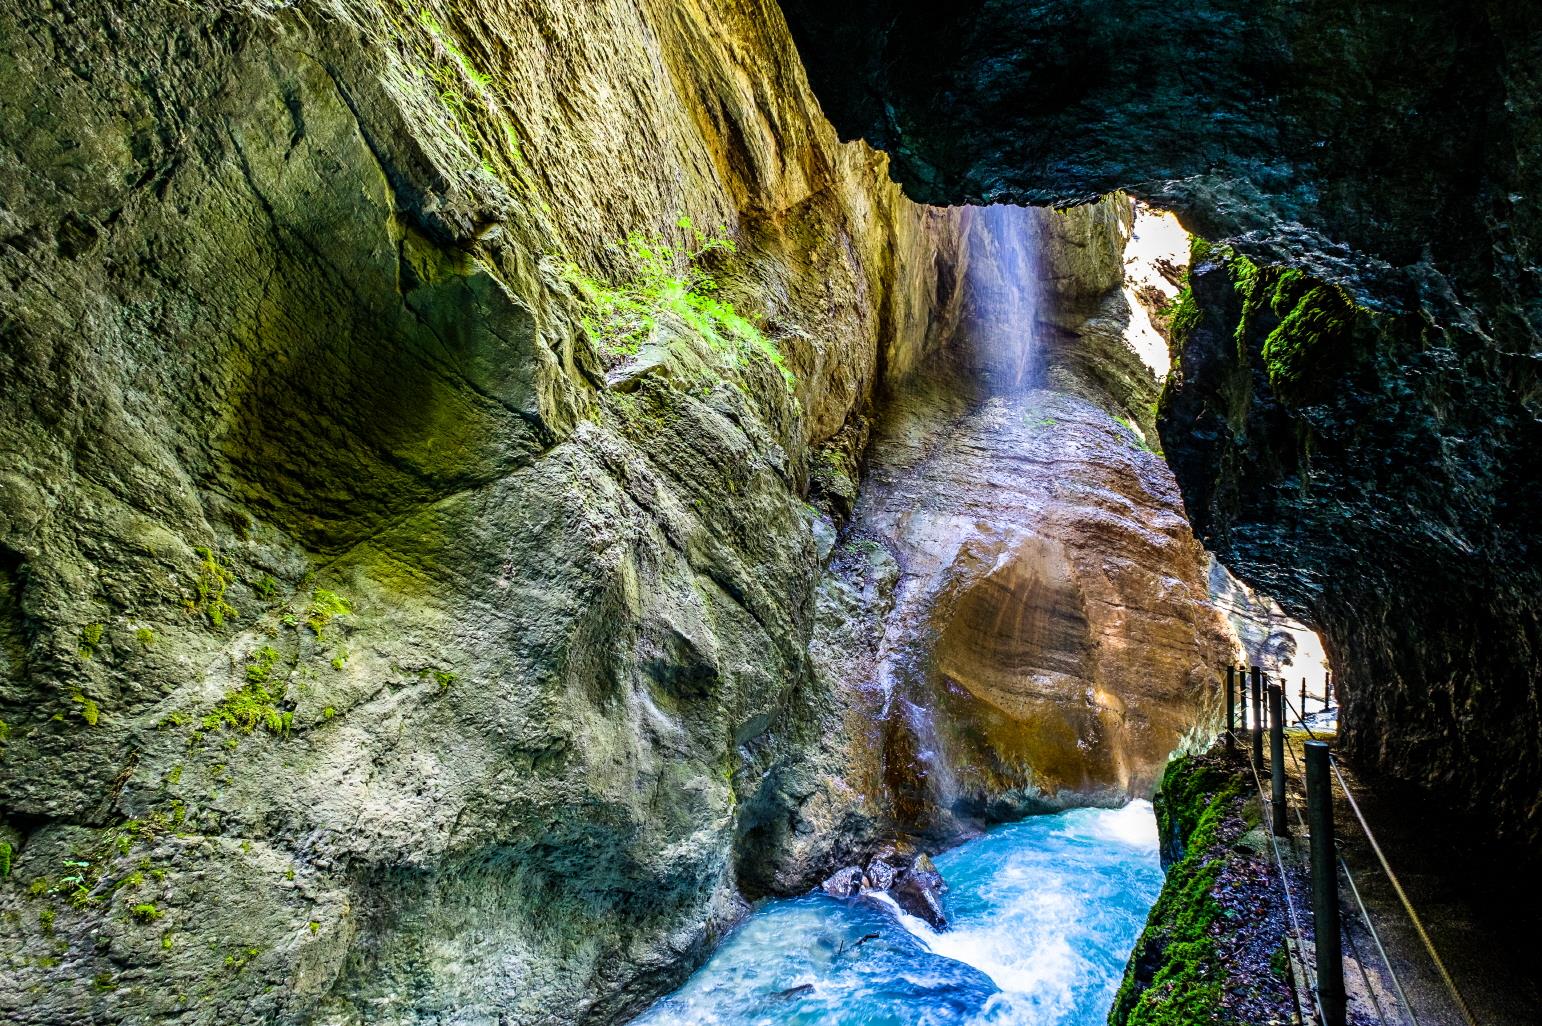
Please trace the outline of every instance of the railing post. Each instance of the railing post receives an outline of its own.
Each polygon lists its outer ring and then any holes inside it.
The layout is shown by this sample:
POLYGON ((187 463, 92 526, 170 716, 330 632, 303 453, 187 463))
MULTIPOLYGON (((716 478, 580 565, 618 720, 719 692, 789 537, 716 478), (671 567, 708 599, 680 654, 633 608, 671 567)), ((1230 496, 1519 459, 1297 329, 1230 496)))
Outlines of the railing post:
POLYGON ((1300 695, 1300 705, 1298 710, 1298 714, 1300 719, 1300 724, 1304 729, 1307 715, 1307 705, 1308 699, 1307 680, 1304 676, 1302 679, 1300 695))
POLYGON ((1329 746, 1324 742, 1310 741, 1305 744, 1305 754, 1313 913, 1318 991, 1326 1026, 1345 1026, 1345 1000, 1333 817, 1329 746))
POLYGON ((1235 720, 1236 705, 1235 696, 1235 688, 1236 666, 1228 665, 1226 673, 1226 718, 1227 728, 1225 741, 1227 754, 1235 754, 1235 732, 1237 728, 1235 720))
POLYGON ((1271 791, 1273 818, 1273 832, 1278 836, 1285 834, 1289 829, 1286 814, 1284 732, 1284 682, 1269 686, 1270 723, 1271 791))
POLYGON ((1263 764, 1262 723, 1263 719, 1262 704, 1262 672, 1260 667, 1253 665, 1251 678, 1252 716, 1251 738, 1253 767, 1257 771, 1262 772, 1263 764))

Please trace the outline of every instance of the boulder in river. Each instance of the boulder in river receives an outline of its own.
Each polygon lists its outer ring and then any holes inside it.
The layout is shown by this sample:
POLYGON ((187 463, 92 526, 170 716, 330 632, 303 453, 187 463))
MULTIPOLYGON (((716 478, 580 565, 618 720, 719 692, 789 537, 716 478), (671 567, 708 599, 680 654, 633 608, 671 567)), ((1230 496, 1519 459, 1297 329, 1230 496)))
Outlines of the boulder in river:
POLYGON ((923 854, 917 858, 912 867, 897 874, 889 892, 901 909, 926 921, 936 930, 946 929, 948 922, 942 908, 941 895, 946 888, 943 878, 929 858, 923 854))
POLYGON ((827 895, 838 898, 850 898, 860 893, 863 887, 864 876, 860 867, 849 866, 836 872, 821 883, 821 890, 827 895))
POLYGON ((874 859, 869 863, 866 874, 868 882, 871 888, 877 890, 886 890, 890 889, 899 870, 893 865, 884 859, 880 857, 874 859))

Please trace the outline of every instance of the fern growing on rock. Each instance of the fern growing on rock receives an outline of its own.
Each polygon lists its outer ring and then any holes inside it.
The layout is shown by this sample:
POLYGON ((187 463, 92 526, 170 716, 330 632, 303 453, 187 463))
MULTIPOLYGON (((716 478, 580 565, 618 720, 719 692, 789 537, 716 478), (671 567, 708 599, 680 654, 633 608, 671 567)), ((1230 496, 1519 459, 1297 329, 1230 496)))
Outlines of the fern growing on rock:
POLYGON ((736 247, 722 226, 709 234, 696 227, 688 217, 680 217, 675 226, 685 234, 686 243, 678 247, 662 237, 648 238, 634 232, 616 244, 634 270, 631 278, 613 284, 587 275, 573 262, 564 266, 564 279, 577 286, 592 308, 583 318, 583 325, 591 340, 604 351, 619 356, 632 356, 657 333, 662 319, 671 316, 717 351, 736 361, 745 350, 757 351, 768 359, 782 375, 790 392, 796 381, 778 349, 752 320, 735 309, 733 303, 717 298, 718 282, 702 265, 712 253, 736 253, 736 247))

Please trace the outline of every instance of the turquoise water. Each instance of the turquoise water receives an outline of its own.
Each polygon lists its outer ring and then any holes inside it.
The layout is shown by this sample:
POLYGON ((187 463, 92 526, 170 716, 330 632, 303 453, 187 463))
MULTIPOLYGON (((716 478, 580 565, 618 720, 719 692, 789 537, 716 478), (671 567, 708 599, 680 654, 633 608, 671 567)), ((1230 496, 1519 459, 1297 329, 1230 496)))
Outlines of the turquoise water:
POLYGON ((931 1026, 950 1023, 1010 1026, 1103 1026, 1130 952, 1163 882, 1150 803, 1137 802, 1118 810, 1077 810, 1003 826, 934 860, 950 887, 944 898, 951 928, 939 934, 882 898, 844 902, 818 895, 767 903, 752 914, 685 985, 634 1021, 645 1026, 931 1026))

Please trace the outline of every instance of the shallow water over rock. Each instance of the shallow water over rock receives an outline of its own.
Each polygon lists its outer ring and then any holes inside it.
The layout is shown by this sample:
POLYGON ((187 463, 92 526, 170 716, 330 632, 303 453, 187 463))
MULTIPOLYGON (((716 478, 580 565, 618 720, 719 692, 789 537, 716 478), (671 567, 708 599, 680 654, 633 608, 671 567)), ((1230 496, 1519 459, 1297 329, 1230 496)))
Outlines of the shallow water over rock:
POLYGON ((1004 825, 935 859, 949 887, 944 900, 952 928, 939 934, 880 895, 843 902, 820 894, 767 903, 753 913, 686 984, 635 1021, 640 1026, 719 1024, 726 1026, 998 1024, 1004 1026, 1102 1026, 1128 957, 1163 882, 1150 803, 1138 801, 1118 810, 1080 809, 1004 825))

